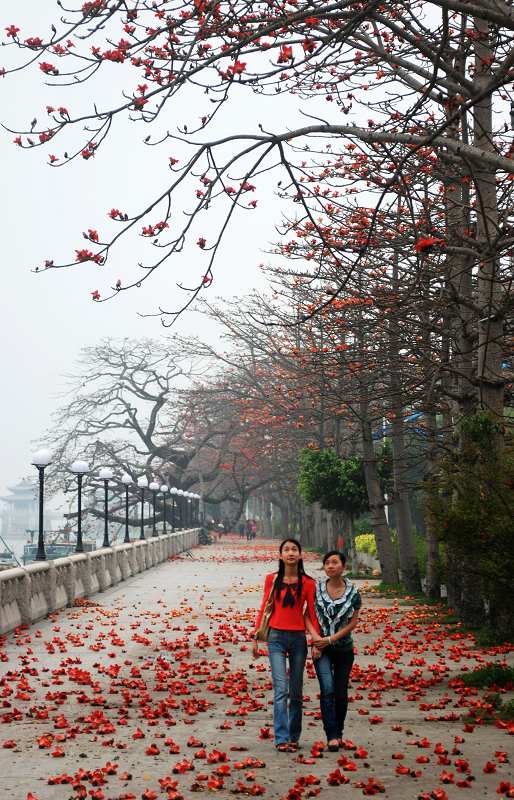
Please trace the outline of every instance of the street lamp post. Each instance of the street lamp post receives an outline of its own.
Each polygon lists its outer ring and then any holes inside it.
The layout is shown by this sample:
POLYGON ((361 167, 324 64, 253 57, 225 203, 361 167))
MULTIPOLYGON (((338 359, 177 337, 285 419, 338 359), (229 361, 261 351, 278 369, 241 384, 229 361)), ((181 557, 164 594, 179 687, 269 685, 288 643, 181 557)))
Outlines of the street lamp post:
POLYGON ((192 498, 193 496, 191 492, 186 492, 186 521, 187 519, 186 525, 188 529, 192 527, 192 513, 193 509, 192 504, 192 498))
POLYGON ((196 499, 197 495, 195 493, 191 493, 191 527, 195 527, 196 525, 196 499))
POLYGON ((132 483, 132 478, 128 473, 124 473, 121 478, 121 482, 125 485, 125 530, 124 543, 130 543, 129 528, 129 487, 132 483))
POLYGON ((189 492, 187 493, 188 515, 188 528, 192 528, 193 526, 193 497, 194 497, 193 493, 189 492))
POLYGON ((153 523, 152 536, 155 537, 157 536, 156 527, 156 496, 160 489, 160 485, 155 480, 149 484, 149 489, 153 495, 153 523))
POLYGON ((102 547, 106 548, 110 547, 108 528, 108 488, 109 482, 113 477, 113 471, 109 468, 106 467, 101 469, 98 477, 104 482, 104 535, 102 547))
POLYGON ((46 557, 44 539, 44 469, 51 464, 51 454, 49 450, 45 449, 41 449, 35 453, 32 459, 32 464, 38 469, 39 477, 39 522, 38 545, 35 561, 45 561, 46 557))
POLYGON ((202 527, 204 523, 204 519, 203 504, 202 497, 199 493, 197 496, 197 510, 198 524, 202 527))
POLYGON ((88 463, 82 460, 76 460, 71 464, 70 469, 77 477, 78 492, 77 537, 75 552, 80 553, 84 552, 82 536, 82 483, 84 475, 89 472, 89 467, 88 463))
POLYGON ((189 493, 186 491, 184 491, 183 500, 182 499, 184 511, 183 520, 184 518, 183 528, 188 530, 189 526, 189 493))
POLYGON ((179 514, 179 518, 180 524, 179 529, 184 530, 184 491, 178 488, 177 492, 178 504, 179 514))
POLYGON ((148 481, 146 476, 141 476, 137 482, 138 486, 141 490, 141 512, 140 535, 140 540, 145 540, 144 529, 144 508, 145 490, 148 486, 148 481))
POLYGON ((165 483, 161 487, 161 491, 163 494, 163 535, 166 535, 166 511, 167 513, 166 499, 169 488, 165 483))
POLYGON ((178 491, 176 487, 172 487, 170 490, 171 499, 172 501, 171 508, 172 516, 171 514, 172 533, 176 532, 175 531, 176 521, 176 497, 178 491))
POLYGON ((181 500, 182 506, 182 529, 184 530, 188 528, 188 502, 187 495, 188 497, 188 492, 184 490, 182 496, 181 500))

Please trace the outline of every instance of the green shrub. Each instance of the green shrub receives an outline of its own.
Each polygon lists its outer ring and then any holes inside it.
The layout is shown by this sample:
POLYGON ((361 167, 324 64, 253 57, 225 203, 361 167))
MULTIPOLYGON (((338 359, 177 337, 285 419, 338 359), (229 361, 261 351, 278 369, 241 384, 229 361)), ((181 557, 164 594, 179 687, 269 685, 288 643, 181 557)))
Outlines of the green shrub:
POLYGON ((343 460, 334 450, 329 448, 318 450, 306 448, 300 452, 297 488, 299 495, 308 503, 319 502, 322 507, 328 510, 342 511, 352 517, 357 516, 368 508, 368 500, 362 460, 354 456, 343 460))
POLYGON ((514 698, 509 701, 501 704, 498 711, 498 717, 503 720, 507 721, 508 720, 514 720, 514 698))
POLYGON ((460 676, 466 686, 480 688, 494 686, 502 687, 510 684, 514 684, 514 668, 498 663, 492 663, 468 673, 464 673, 460 676))

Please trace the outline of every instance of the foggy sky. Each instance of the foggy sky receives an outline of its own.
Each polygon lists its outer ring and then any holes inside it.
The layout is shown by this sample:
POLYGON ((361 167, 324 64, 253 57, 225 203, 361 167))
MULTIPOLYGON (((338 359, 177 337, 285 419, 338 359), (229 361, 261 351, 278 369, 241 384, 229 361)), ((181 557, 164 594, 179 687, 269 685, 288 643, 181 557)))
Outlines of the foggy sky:
MULTIPOLYGON (((90 263, 37 275, 30 270, 47 258, 66 262, 78 247, 88 246, 80 233, 88 227, 107 227, 107 212, 113 205, 133 212, 166 185, 161 176, 166 169, 168 150, 143 148, 141 141, 151 129, 126 122, 118 125, 109 145, 87 162, 80 159, 71 165, 55 170, 47 165, 48 153, 63 151, 57 139, 53 148, 24 151, 12 144, 13 133, 0 131, 2 173, 3 269, 1 308, 2 374, 0 492, 21 477, 35 473, 29 462, 35 443, 48 426, 64 385, 63 374, 71 372, 81 346, 94 344, 103 337, 154 337, 164 332, 158 318, 141 318, 137 312, 155 312, 160 302, 173 309, 179 296, 174 282, 201 275, 206 261, 193 242, 179 260, 167 264, 138 290, 121 294, 114 302, 103 304, 92 303, 90 292, 113 286, 117 279, 133 277, 137 254, 127 245, 120 247, 105 269, 90 263)), ((263 252, 276 237, 273 224, 279 221, 278 205, 271 192, 259 196, 259 212, 237 219, 219 257, 210 297, 241 295, 255 286, 262 288, 265 283, 257 265, 266 258, 263 252)), ((78 106, 74 90, 52 89, 43 85, 43 74, 36 67, 2 79, 1 121, 13 129, 26 129, 34 115, 43 122, 47 104, 68 106, 73 115, 78 106)), ((3 0, 0 9, 0 28, 16 23, 22 30, 21 37, 44 35, 55 15, 55 0, 3 0)), ((223 131, 256 130, 256 122, 283 127, 284 115, 277 122, 275 99, 256 100, 244 92, 221 124, 223 131)), ((151 130, 156 133, 187 118, 198 119, 197 98, 185 94, 167 110, 167 117, 151 130)), ((212 324, 195 312, 181 318, 176 331, 213 337, 212 324)), ((94 88, 94 100, 101 104, 119 96, 114 69, 112 85, 94 88)), ((79 93, 81 108, 91 108, 92 90, 86 86, 79 93)), ((206 231, 214 231, 217 215, 209 213, 206 231)), ((9 64, 10 51, 1 48, 1 65, 9 64)), ((280 98, 281 112, 285 114, 288 99, 280 98)), ((149 247, 140 253, 148 261, 149 247)), ((291 98, 291 114, 298 118, 291 98)), ((135 70, 130 86, 136 82, 135 70)))

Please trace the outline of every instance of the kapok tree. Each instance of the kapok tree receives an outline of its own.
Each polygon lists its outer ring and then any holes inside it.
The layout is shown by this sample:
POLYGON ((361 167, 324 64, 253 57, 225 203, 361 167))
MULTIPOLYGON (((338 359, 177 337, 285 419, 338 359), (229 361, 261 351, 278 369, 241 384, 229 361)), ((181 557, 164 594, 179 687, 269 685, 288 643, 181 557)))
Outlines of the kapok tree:
MULTIPOLYGON (((59 261, 51 254, 40 268, 47 270, 79 263, 107 266, 121 237, 135 234, 149 240, 155 249, 136 274, 110 281, 113 294, 135 286, 191 243, 206 255, 198 276, 192 276, 183 305, 189 305, 212 281, 214 260, 234 215, 255 211, 265 171, 280 171, 283 191, 290 192, 315 226, 316 218, 305 200, 315 196, 304 180, 305 154, 326 153, 335 142, 359 147, 346 155, 347 184, 359 192, 375 179, 361 170, 370 150, 390 162, 391 148, 404 147, 402 155, 392 161, 388 177, 381 174, 379 207, 415 153, 424 154, 426 170, 435 162, 452 167, 470 182, 474 194, 476 229, 473 262, 479 271, 477 304, 482 321, 477 375, 480 403, 500 418, 503 413, 503 382, 501 378, 505 300, 500 277, 501 249, 509 237, 499 203, 512 172, 510 136, 493 125, 493 110, 504 115, 510 102, 513 25, 509 9, 491 0, 462 7, 453 0, 400 0, 386 5, 372 0, 357 5, 349 0, 302 2, 211 2, 91 0, 66 10, 49 34, 24 31, 14 21, 5 27, 5 41, 18 51, 20 58, 11 57, 2 74, 10 78, 22 69, 34 69, 51 87, 90 82, 93 97, 95 81, 108 80, 115 69, 127 86, 118 103, 104 108, 69 109, 57 100, 47 107, 48 122, 41 126, 36 121, 14 137, 20 148, 43 147, 54 169, 77 159, 98 159, 121 117, 145 126, 145 143, 162 150, 171 176, 141 208, 127 209, 114 197, 105 206, 110 228, 90 220, 84 227, 86 242, 67 260, 59 261), (262 130, 218 136, 207 134, 244 91, 256 95, 297 94, 315 121, 270 132, 262 130), (163 122, 167 107, 181 95, 199 90, 203 92, 201 106, 194 105, 194 120, 183 120, 171 131, 163 122), (224 211, 223 221, 212 238, 198 228, 200 214, 216 205, 224 211), (473 124, 462 124, 469 113, 473 124), (341 125, 341 113, 350 119, 341 125)), ((94 300, 105 299, 104 288, 92 290, 94 300)), ((434 238, 431 230, 419 231, 420 240, 434 238)), ((362 242, 362 250, 369 249, 373 218, 368 236, 362 242)), ((455 212, 459 205, 457 192, 450 201, 455 212)))

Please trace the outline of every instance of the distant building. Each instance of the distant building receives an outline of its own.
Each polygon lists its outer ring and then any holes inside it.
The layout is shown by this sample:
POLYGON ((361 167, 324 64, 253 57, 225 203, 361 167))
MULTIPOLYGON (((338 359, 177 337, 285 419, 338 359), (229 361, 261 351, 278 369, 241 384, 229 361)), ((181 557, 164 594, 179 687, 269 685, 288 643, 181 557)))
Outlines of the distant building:
POLYGON ((7 486, 10 495, 1 496, 2 508, 0 516, 1 524, 1 533, 4 538, 27 538, 27 530, 36 530, 38 526, 38 484, 36 480, 24 478, 19 483, 7 486))

